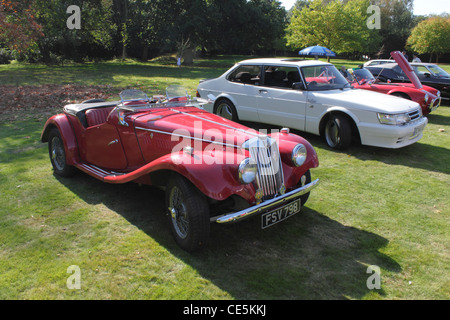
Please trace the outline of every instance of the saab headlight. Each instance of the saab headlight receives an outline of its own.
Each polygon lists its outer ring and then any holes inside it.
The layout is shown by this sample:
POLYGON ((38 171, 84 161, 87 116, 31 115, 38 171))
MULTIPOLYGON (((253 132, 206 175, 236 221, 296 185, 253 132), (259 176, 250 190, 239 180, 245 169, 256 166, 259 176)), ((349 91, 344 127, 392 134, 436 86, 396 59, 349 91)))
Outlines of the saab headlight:
POLYGON ((241 183, 248 184, 254 181, 256 177, 257 171, 257 167, 256 163, 251 160, 250 158, 245 158, 240 164, 238 169, 239 173, 239 179, 241 183))
POLYGON ((307 155, 307 151, 306 147, 302 144, 299 144, 295 146, 292 152, 292 156, 291 158, 294 165, 298 167, 302 165, 306 161, 307 155))
POLYGON ((407 123, 411 120, 408 114, 409 113, 391 114, 378 113, 378 118, 380 123, 384 124, 393 125, 403 125, 407 123))

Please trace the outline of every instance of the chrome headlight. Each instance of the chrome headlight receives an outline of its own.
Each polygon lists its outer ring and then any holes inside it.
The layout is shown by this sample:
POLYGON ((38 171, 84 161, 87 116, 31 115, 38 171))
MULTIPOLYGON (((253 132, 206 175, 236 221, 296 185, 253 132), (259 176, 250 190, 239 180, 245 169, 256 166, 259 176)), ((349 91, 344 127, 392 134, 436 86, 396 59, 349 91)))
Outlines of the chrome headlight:
POLYGON ((406 113, 394 114, 390 114, 378 113, 378 118, 380 122, 380 123, 384 124, 393 125, 402 125, 407 123, 411 120, 409 115, 406 113))
POLYGON ((294 165, 298 167, 302 165, 306 160, 307 156, 307 151, 306 147, 302 144, 297 144, 293 149, 291 158, 294 165))
POLYGON ((249 158, 245 158, 240 164, 238 169, 239 175, 239 179, 241 183, 248 184, 254 181, 256 177, 257 171, 257 166, 255 162, 251 161, 251 159, 249 158))

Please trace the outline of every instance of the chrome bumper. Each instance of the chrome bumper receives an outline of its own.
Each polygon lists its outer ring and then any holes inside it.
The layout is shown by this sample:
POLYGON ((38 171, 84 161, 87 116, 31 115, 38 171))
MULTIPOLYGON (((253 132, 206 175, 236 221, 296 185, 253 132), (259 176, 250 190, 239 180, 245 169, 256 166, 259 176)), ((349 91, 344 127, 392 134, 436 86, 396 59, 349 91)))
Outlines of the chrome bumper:
POLYGON ((291 201, 292 201, 309 192, 317 186, 319 179, 316 179, 310 183, 289 192, 283 195, 273 199, 265 201, 261 204, 250 207, 240 211, 226 214, 220 216, 212 217, 210 222, 225 223, 229 223, 238 221, 256 214, 262 214, 267 212, 291 201))

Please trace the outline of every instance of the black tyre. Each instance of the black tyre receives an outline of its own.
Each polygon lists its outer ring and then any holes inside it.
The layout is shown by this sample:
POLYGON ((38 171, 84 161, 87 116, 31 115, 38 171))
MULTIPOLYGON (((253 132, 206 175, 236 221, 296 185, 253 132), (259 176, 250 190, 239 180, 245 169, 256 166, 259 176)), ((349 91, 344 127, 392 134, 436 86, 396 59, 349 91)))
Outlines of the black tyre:
POLYGON ((210 229, 210 225, 209 208, 206 197, 191 183, 186 178, 179 176, 174 176, 169 180, 166 190, 166 205, 168 212, 169 223, 171 228, 172 233, 178 245, 183 249, 189 252, 197 251, 206 247, 209 239, 210 229))
POLYGON ((69 177, 75 174, 75 167, 71 166, 66 163, 66 152, 63 141, 60 134, 59 130, 56 128, 54 128, 50 131, 49 136, 48 144, 50 160, 53 167, 55 173, 61 176, 65 177, 69 177))
POLYGON ((215 104, 213 112, 218 115, 229 120, 236 121, 238 121, 238 118, 236 109, 232 102, 226 99, 221 99, 215 104))
MULTIPOLYGON (((299 187, 310 183, 311 181, 311 177, 310 170, 309 170, 304 174, 304 178, 305 177, 303 181, 301 180, 299 184, 299 187)), ((308 192, 300 197, 301 201, 301 206, 303 207, 307 201, 309 197, 310 193, 308 192)))
POLYGON ((351 143, 352 135, 351 128, 349 120, 345 117, 341 115, 331 115, 328 119, 325 125, 324 132, 324 136, 325 140, 329 147, 336 149, 341 150, 345 149, 349 147, 351 143))

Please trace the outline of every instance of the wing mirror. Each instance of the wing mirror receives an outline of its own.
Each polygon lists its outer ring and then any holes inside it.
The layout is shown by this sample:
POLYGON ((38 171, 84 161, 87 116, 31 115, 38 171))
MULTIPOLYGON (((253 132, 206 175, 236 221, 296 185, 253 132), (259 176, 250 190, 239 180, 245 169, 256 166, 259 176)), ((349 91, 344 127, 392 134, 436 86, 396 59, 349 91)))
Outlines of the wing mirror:
POLYGON ((297 90, 305 90, 305 87, 303 82, 294 82, 292 85, 292 89, 297 90))

